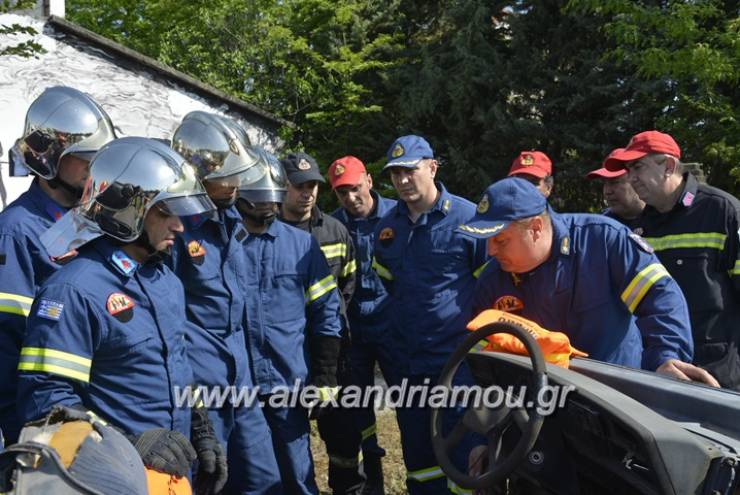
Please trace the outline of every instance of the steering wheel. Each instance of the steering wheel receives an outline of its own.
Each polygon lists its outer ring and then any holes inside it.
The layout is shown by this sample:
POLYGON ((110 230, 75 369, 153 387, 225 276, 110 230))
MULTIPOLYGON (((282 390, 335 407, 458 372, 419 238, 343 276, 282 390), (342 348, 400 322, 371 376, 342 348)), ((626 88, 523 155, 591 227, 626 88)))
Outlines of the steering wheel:
MULTIPOLYGON (((491 487, 509 475, 527 456, 537 439, 545 417, 537 412, 537 407, 512 409, 505 406, 493 409, 481 406, 468 409, 446 437, 442 434, 442 411, 438 408, 432 409, 431 418, 432 445, 434 453, 441 468, 447 477, 463 488, 470 489, 491 487), (467 432, 478 433, 486 438, 488 443, 488 470, 477 476, 471 476, 458 470, 450 458, 450 453, 459 443, 467 432), (502 436, 512 423, 522 432, 516 445, 506 457, 499 459, 502 436)), ((438 383, 450 390, 453 376, 470 350, 480 341, 491 335, 498 333, 510 334, 520 339, 527 349, 532 365, 532 374, 528 389, 528 395, 532 398, 539 398, 542 390, 547 384, 546 368, 542 352, 534 339, 526 330, 510 323, 498 322, 486 325, 468 335, 447 362, 441 373, 438 383)))

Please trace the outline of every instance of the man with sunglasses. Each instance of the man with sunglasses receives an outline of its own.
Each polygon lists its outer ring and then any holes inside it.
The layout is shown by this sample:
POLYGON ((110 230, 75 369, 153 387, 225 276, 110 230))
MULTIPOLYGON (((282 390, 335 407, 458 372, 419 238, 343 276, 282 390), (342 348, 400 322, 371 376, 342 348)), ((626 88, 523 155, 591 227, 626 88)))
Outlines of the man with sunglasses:
POLYGON ((658 258, 678 283, 687 299, 695 348, 694 363, 704 368, 714 375, 722 386, 740 391, 740 278, 740 203, 737 198, 719 189, 698 182, 681 161, 681 149, 670 135, 652 129, 633 136, 626 148, 608 158, 604 165, 607 170, 616 171, 626 169, 631 184, 637 194, 647 205, 639 221, 638 231, 653 248, 658 258))
POLYGON ((46 89, 30 106, 27 112, 23 135, 15 144, 10 153, 13 162, 28 169, 35 177, 29 189, 0 213, 0 426, 5 436, 6 444, 15 442, 21 426, 16 413, 16 378, 19 353, 31 304, 40 284, 60 266, 49 258, 39 239, 40 235, 79 201, 89 170, 89 163, 94 153, 102 146, 116 137, 111 120, 102 108, 86 94, 72 88, 58 86, 46 89))
POLYGON ((554 184, 554 180, 552 174, 552 162, 544 152, 534 151, 522 151, 512 163, 508 176, 515 176, 526 180, 536 186, 539 191, 547 198, 551 195, 554 184))

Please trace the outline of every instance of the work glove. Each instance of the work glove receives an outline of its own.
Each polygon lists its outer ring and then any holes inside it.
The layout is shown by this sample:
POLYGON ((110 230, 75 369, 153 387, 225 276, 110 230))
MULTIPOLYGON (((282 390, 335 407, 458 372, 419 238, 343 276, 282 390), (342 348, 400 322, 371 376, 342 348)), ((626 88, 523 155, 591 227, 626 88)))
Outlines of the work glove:
POLYGON ((142 459, 144 465, 157 471, 181 477, 187 476, 192 464, 196 457, 196 453, 191 444, 185 436, 178 432, 160 428, 154 428, 134 437, 128 437, 142 459))
POLYGON ((205 407, 194 407, 192 411, 191 441, 197 453, 198 465, 198 470, 195 477, 194 491, 196 495, 211 495, 220 493, 226 483, 228 476, 228 470, 227 459, 223 448, 217 439, 211 422, 205 407))
POLYGON ((338 394, 337 374, 341 345, 341 339, 337 337, 323 336, 316 336, 311 339, 310 347, 311 371, 313 385, 318 388, 319 394, 319 402, 310 409, 309 414, 309 419, 317 419, 328 412, 331 408, 331 399, 335 398, 338 394))

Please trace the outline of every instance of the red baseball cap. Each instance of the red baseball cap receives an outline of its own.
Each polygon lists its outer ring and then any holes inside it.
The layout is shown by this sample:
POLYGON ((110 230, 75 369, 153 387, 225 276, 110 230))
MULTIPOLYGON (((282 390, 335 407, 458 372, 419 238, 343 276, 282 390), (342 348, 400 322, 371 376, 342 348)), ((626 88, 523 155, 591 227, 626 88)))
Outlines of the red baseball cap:
POLYGON ((542 152, 538 151, 522 151, 512 164, 508 176, 523 174, 531 175, 539 178, 543 178, 552 175, 552 163, 548 156, 542 152))
POLYGON ((587 179, 607 179, 616 178, 626 174, 627 170, 623 168, 616 170, 608 170, 605 166, 606 162, 616 154, 621 153, 626 149, 623 148, 617 148, 612 150, 602 164, 602 168, 589 172, 586 176, 587 179))
POLYGON ((334 161, 328 169, 329 179, 333 190, 341 186, 349 185, 353 186, 357 184, 364 173, 366 173, 366 168, 362 161, 353 156, 345 156, 334 161))
POLYGON ((671 155, 677 158, 681 158, 681 151, 675 140, 670 135, 654 130, 642 132, 633 136, 627 146, 620 153, 614 153, 607 158, 604 163, 604 167, 611 171, 619 170, 625 167, 626 162, 637 160, 649 154, 656 153, 663 153, 671 155))

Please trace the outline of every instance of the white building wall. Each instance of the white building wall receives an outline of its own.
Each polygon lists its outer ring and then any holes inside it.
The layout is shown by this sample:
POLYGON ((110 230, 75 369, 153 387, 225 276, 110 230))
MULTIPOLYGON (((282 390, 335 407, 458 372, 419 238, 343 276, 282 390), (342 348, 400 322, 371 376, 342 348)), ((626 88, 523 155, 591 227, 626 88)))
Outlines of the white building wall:
MULTIPOLYGON (((183 116, 193 110, 209 111, 237 118, 245 128, 252 142, 273 151, 278 146, 277 137, 229 112, 227 106, 213 107, 203 98, 163 81, 156 80, 146 71, 139 72, 117 65, 117 61, 101 51, 88 47, 81 49, 78 41, 69 43, 64 41, 64 35, 43 33, 44 23, 25 16, 6 14, 0 16, 0 24, 8 25, 15 23, 34 26, 40 34, 34 37, 48 52, 36 58, 0 57, 0 139, 3 149, 0 165, 6 196, 0 207, 10 202, 27 189, 31 179, 27 177, 8 177, 8 151, 23 130, 25 114, 29 105, 45 88, 56 85, 72 86, 91 95, 109 114, 120 136, 144 136, 158 138, 170 138, 183 116)), ((0 36, 0 47, 28 39, 28 36, 0 36)))

